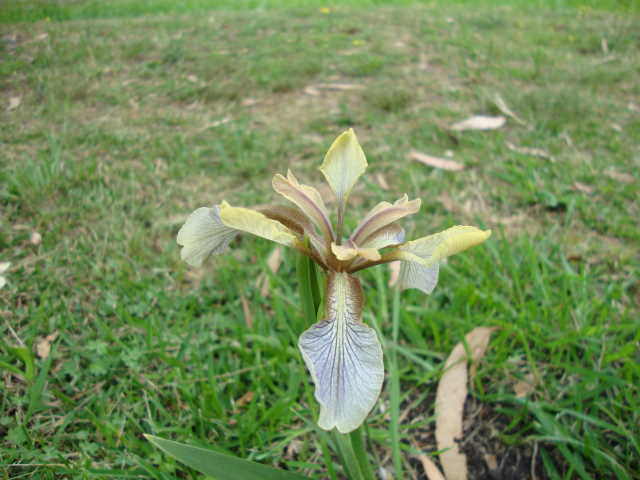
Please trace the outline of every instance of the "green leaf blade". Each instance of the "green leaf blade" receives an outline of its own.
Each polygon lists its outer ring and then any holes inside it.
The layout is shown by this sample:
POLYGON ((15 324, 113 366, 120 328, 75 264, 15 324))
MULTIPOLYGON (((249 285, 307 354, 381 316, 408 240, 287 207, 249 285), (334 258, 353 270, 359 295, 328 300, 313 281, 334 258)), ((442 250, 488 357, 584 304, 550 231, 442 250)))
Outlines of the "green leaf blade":
POLYGON ((218 480, 303 480, 308 478, 296 474, 264 465, 206 449, 192 446, 150 435, 144 435, 152 444, 170 456, 190 467, 204 474, 209 475, 218 480))

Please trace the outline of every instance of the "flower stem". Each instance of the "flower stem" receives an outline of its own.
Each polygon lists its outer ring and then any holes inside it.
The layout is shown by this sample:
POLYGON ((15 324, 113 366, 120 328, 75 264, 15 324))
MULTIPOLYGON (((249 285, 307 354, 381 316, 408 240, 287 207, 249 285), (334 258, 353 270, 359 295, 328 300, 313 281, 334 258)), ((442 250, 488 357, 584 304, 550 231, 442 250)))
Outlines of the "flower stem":
POLYGON ((360 464, 354 452, 352 444, 349 435, 339 433, 334 430, 334 436, 338 455, 341 459, 345 472, 350 480, 368 480, 363 475, 360 466, 360 464))
POLYGON ((315 263, 308 257, 302 254, 298 254, 297 269, 297 273, 299 285, 299 293, 305 321, 304 324, 309 325, 317 322, 317 314, 321 301, 321 296, 316 272, 315 263))
POLYGON ((363 428, 362 426, 350 433, 352 447, 357 461, 361 469, 362 475, 365 480, 375 480, 375 476, 370 462, 369 462, 364 440, 363 435, 363 428))

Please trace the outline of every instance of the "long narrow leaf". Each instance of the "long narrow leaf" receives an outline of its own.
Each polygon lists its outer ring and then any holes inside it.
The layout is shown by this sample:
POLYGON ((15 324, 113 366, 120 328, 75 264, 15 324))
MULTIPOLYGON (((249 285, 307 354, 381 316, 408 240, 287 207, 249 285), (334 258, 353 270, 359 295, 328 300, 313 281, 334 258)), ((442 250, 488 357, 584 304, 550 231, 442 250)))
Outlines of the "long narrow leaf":
POLYGON ((144 435, 151 443, 169 455, 190 467, 204 474, 209 475, 218 480, 303 480, 308 478, 299 475, 228 455, 198 447, 191 446, 149 435, 144 435))

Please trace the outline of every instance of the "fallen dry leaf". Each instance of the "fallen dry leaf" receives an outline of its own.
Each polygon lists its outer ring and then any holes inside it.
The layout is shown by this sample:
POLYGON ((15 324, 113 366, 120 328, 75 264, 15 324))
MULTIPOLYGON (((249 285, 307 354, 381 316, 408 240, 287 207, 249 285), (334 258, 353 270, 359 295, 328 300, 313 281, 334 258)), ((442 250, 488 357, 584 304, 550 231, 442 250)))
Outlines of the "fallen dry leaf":
POLYGON ((265 298, 269 296, 270 286, 269 278, 264 271, 257 277, 255 284, 255 288, 259 289, 261 297, 265 298))
POLYGON ((241 105, 247 107, 252 106, 258 103, 258 102, 259 101, 254 98, 246 98, 241 101, 241 105))
POLYGON ((240 297, 245 323, 249 329, 253 329, 253 317, 247 300, 242 294, 240 297))
POLYGON ((385 177, 382 173, 379 172, 374 175, 379 186, 384 190, 389 190, 389 186, 387 181, 385 177))
POLYGON ((419 460, 428 479, 429 480, 445 480, 445 478, 436 465, 426 454, 420 454, 415 456, 419 460))
POLYGON ((605 175, 617 181, 624 183, 633 183, 635 180, 633 176, 629 174, 616 171, 617 170, 608 170, 604 172, 605 175))
POLYGON ((42 240, 42 237, 40 233, 36 231, 33 231, 30 237, 30 242, 32 245, 36 245, 36 246, 40 244, 42 240))
POLYGON ((502 96, 496 93, 493 98, 494 102, 496 106, 500 111, 502 113, 507 116, 512 118, 516 121, 522 125, 526 125, 526 123, 517 115, 510 109, 502 97, 502 96))
POLYGON ((301 440, 295 439, 294 439, 287 445, 286 450, 285 458, 292 459, 296 456, 295 455, 302 451, 304 444, 301 440))
POLYGON ((20 105, 22 101, 22 97, 20 96, 13 96, 15 97, 10 97, 9 102, 9 106, 8 104, 7 110, 10 111, 17 109, 20 105))
POLYGON ((574 189, 583 193, 589 194, 593 193, 594 189, 590 186, 579 182, 574 182, 573 187, 574 189))
POLYGON ((225 124, 231 121, 231 117, 225 117, 223 118, 212 122, 206 123, 202 128, 201 126, 200 131, 203 131, 208 129, 217 127, 225 124))
POLYGON ((5 285, 6 287, 7 282, 6 278, 4 276, 0 276, 0 289, 2 289, 5 285))
POLYGON ((46 40, 49 36, 49 34, 45 32, 38 35, 33 39, 36 41, 41 41, 46 40))
POLYGON ((55 332, 43 338, 37 343, 36 347, 36 351, 39 358, 44 359, 48 358, 49 354, 50 354, 51 344, 57 337, 59 333, 55 332))
POLYGON ((534 156, 548 159, 552 160, 553 158, 549 153, 542 149, 537 148, 525 147, 515 145, 510 142, 506 142, 506 146, 511 150, 518 153, 526 155, 534 156))
POLYGON ((532 373, 528 373, 523 379, 518 381, 513 387, 516 398, 522 398, 526 396, 530 393, 535 390, 535 378, 532 373))
MULTIPOLYGON (((436 422, 436 437, 438 450, 442 451, 440 458, 445 475, 447 480, 467 480, 466 456, 461 452, 456 441, 463 436, 463 417, 464 405, 467 394, 467 355, 464 343, 459 343, 454 348, 445 363, 445 370, 438 385, 435 404, 436 422)), ((480 360, 486 351, 491 333, 495 328, 486 327, 476 327, 464 337, 471 355, 470 359, 475 365, 480 360)))
POLYGON ((474 130, 489 130, 501 128, 506 122, 506 118, 503 116, 492 116, 477 115, 468 118, 460 122, 451 125, 450 129, 455 131, 474 130))
POLYGON ((0 274, 5 273, 10 267, 11 266, 11 262, 0 262, 0 274))
POLYGON ((308 94, 313 96, 317 96, 320 94, 320 90, 339 91, 346 91, 359 90, 365 88, 361 85, 341 83, 324 83, 322 84, 310 85, 304 88, 304 92, 308 94))
POLYGON ((269 256, 267 260, 267 265, 271 272, 276 273, 279 269, 281 262, 281 255, 282 251, 280 246, 276 246, 269 256))
POLYGON ((235 404, 236 410, 244 406, 252 401, 255 395, 253 391, 248 391, 244 394, 241 397, 235 401, 235 404))
POLYGON ((408 158, 414 160, 418 161, 426 165, 436 168, 451 171, 459 171, 464 169, 464 165, 458 162, 428 155, 414 150, 413 150, 408 153, 408 158))
POLYGON ((388 263, 388 267, 390 275, 388 282, 388 287, 392 287, 398 282, 401 266, 401 261, 393 261, 388 263))

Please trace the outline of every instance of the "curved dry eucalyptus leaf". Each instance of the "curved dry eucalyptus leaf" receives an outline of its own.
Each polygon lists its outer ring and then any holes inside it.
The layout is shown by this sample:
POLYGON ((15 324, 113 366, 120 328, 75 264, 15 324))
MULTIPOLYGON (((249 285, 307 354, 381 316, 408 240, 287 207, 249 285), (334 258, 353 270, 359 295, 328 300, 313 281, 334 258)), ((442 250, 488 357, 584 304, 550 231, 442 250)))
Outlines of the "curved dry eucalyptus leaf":
POLYGON ((468 118, 460 122, 454 124, 449 128, 454 131, 475 130, 488 130, 501 128, 506 122, 506 118, 503 116, 491 116, 477 115, 468 118))
POLYGON ((221 220, 218 205, 211 208, 205 207, 199 208, 192 213, 180 229, 177 236, 177 243, 184 248, 181 249, 181 258, 193 267, 200 267, 206 258, 212 255, 217 255, 223 253, 238 233, 238 231, 225 225, 221 220))
POLYGON ((409 159, 412 159, 429 166, 440 169, 450 171, 460 171, 464 169, 464 165, 460 163, 453 160, 436 157, 412 150, 408 155, 409 159))
MULTIPOLYGON (((447 480, 467 480, 466 456, 460 450, 456 441, 463 436, 463 418, 464 404, 467 394, 467 352, 463 343, 459 343, 454 348, 445 363, 444 371, 437 388, 435 407, 436 417, 436 437, 438 450, 442 451, 440 457, 444 472, 447 480)), ((475 364, 483 357, 487 347, 491 333, 496 328, 488 327, 477 327, 466 335, 465 340, 471 355, 471 361, 475 364)))
POLYGON ((380 393, 384 376, 382 348, 374 330, 360 321, 362 309, 362 291, 358 280, 350 274, 332 272, 328 277, 326 319, 317 323, 303 333, 299 340, 299 348, 315 385, 315 396, 320 404, 319 426, 326 430, 337 428, 340 433, 348 433, 360 426, 373 407, 380 393))

